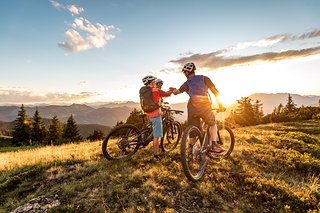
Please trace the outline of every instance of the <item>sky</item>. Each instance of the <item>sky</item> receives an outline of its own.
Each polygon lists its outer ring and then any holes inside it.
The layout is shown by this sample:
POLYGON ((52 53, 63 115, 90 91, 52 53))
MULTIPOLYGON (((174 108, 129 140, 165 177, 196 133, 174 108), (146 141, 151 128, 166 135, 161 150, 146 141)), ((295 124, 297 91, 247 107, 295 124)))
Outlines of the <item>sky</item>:
MULTIPOLYGON (((171 87, 179 88, 186 79, 180 69, 186 62, 194 62, 197 67, 197 73, 210 77, 220 93, 220 97, 226 105, 244 97, 256 93, 291 93, 303 95, 320 95, 320 0, 272 0, 266 1, 254 0, 248 1, 226 0, 222 1, 208 0, 161 0, 68 0, 1 0, 0 8, 0 105, 21 104, 64 104, 121 101, 139 101, 139 89, 142 85, 142 78, 147 75, 154 75, 163 80, 165 90, 171 87)), ((167 98, 172 103, 187 101, 188 96, 184 94, 167 98)))

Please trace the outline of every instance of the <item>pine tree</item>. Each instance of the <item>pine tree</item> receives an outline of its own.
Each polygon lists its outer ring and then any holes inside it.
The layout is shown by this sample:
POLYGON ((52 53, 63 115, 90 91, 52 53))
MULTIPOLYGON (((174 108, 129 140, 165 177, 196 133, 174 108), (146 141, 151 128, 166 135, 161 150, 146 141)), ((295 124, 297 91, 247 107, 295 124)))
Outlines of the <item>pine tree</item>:
POLYGON ((275 114, 280 115, 283 111, 283 105, 280 103, 277 108, 277 113, 275 114))
POLYGON ((46 135, 46 130, 43 122, 38 110, 38 108, 37 107, 34 115, 33 118, 31 133, 31 137, 32 141, 33 141, 40 144, 44 144, 45 139, 46 135))
POLYGON ((94 132, 87 137, 87 140, 94 141, 103 140, 105 136, 105 135, 102 130, 94 130, 94 132))
POLYGON ((237 123, 241 125, 242 126, 247 126, 256 124, 255 120, 255 116, 254 109, 252 103, 251 104, 252 99, 248 97, 242 97, 241 100, 239 100, 237 101, 239 105, 236 111, 236 118, 237 123))
POLYGON ((52 118, 52 122, 49 127, 48 142, 51 144, 58 144, 60 141, 62 133, 62 129, 61 124, 57 116, 55 116, 52 118))
POLYGON ((292 112, 296 109, 296 105, 293 101, 292 97, 289 93, 288 95, 288 98, 287 103, 285 107, 285 111, 288 112, 292 112))
POLYGON ((134 107, 133 112, 132 110, 129 116, 126 121, 126 123, 131 124, 135 124, 141 122, 141 119, 139 115, 143 114, 142 113, 142 111, 135 108, 134 107))
POLYGON ((22 104, 20 109, 18 112, 18 117, 16 118, 14 127, 12 135, 13 137, 13 144, 17 146, 25 145, 29 145, 30 139, 31 138, 30 131, 30 122, 26 114, 26 111, 23 104, 22 104))
POLYGON ((69 142, 75 141, 79 141, 82 140, 82 139, 79 133, 78 127, 72 115, 68 118, 67 123, 64 127, 62 136, 63 138, 64 139, 69 142))
POLYGON ((131 110, 131 112, 126 121, 127 124, 132 124, 137 125, 138 128, 142 127, 142 118, 139 116, 143 114, 141 110, 137 110, 135 107, 132 112, 131 110))
POLYGON ((263 112, 263 107, 262 107, 263 105, 260 100, 256 100, 254 106, 253 105, 255 117, 257 125, 259 122, 260 124, 264 115, 263 112))

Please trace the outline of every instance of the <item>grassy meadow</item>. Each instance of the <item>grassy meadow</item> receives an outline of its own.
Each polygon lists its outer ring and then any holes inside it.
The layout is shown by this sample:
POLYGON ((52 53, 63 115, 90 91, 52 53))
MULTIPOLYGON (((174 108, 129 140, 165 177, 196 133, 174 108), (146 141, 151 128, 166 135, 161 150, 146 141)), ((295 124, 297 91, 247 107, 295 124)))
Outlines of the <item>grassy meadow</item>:
POLYGON ((320 212, 320 126, 319 122, 308 121, 308 122, 270 124, 234 129, 236 140, 235 150, 228 159, 218 160, 209 159, 209 163, 204 178, 197 184, 188 182, 181 170, 179 147, 169 153, 162 153, 160 163, 152 163, 152 145, 138 151, 131 159, 113 162, 107 161, 101 154, 101 142, 87 142, 57 146, 38 147, 34 149, 0 152, 0 212, 8 212, 36 197, 43 195, 47 197, 58 197, 61 203, 58 207, 53 208, 48 212, 320 212))

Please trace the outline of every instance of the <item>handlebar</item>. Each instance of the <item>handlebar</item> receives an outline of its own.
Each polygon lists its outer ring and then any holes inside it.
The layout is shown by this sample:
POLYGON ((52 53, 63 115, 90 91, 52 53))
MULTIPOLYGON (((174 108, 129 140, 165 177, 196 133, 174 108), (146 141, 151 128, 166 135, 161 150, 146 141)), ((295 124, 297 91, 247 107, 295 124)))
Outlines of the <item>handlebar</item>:
POLYGON ((164 111, 170 112, 174 112, 176 114, 180 114, 180 115, 185 112, 181 110, 176 110, 172 109, 168 106, 163 106, 160 108, 164 111))

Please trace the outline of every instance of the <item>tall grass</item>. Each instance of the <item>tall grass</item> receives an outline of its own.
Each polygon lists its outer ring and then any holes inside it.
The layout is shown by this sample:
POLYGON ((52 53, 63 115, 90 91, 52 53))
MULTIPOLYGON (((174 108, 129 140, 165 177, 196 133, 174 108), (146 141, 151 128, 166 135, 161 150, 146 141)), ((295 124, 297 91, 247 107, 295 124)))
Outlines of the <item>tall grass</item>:
POLYGON ((57 146, 49 146, 36 148, 31 150, 19 151, 0 153, 0 171, 6 170, 10 170, 15 169, 19 167, 28 166, 51 163, 56 161, 63 162, 74 160, 88 160, 92 159, 96 156, 101 153, 101 141, 99 142, 89 142, 75 143, 57 146))

